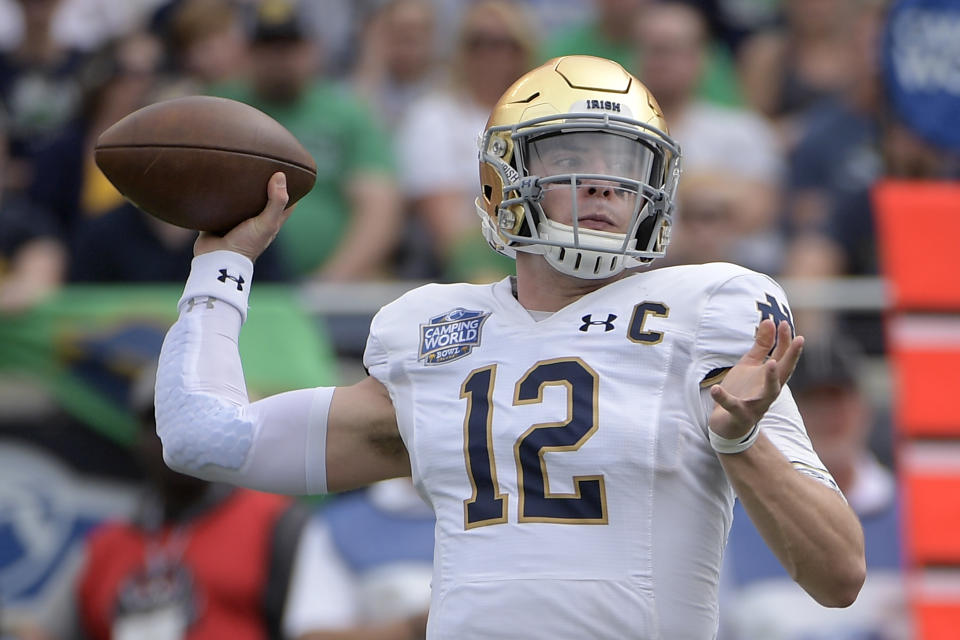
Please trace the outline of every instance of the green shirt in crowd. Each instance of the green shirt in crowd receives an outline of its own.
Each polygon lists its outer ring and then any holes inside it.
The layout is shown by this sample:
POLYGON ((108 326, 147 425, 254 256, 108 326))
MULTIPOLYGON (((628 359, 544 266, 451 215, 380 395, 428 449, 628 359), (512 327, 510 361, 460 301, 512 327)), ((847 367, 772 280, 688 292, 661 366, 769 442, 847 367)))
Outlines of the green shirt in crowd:
MULTIPOLYGON (((611 42, 600 33, 594 22, 559 32, 546 42, 543 52, 543 60, 566 55, 590 55, 607 58, 616 61, 629 71, 635 72, 637 57, 636 47, 631 44, 620 44, 611 42)), ((709 46, 705 68, 698 92, 703 99, 718 104, 729 106, 742 106, 743 98, 740 90, 732 55, 722 44, 714 42, 709 46)))
POLYGON ((319 82, 307 89, 297 102, 286 104, 263 102, 248 86, 239 84, 221 85, 212 89, 210 93, 246 103, 266 113, 283 125, 300 141, 317 163, 317 180, 313 190, 303 198, 277 238, 282 250, 282 257, 293 274, 303 277, 308 276, 332 256, 347 227, 351 212, 347 192, 351 179, 359 173, 395 174, 395 164, 389 140, 370 109, 345 89, 333 83, 319 82))

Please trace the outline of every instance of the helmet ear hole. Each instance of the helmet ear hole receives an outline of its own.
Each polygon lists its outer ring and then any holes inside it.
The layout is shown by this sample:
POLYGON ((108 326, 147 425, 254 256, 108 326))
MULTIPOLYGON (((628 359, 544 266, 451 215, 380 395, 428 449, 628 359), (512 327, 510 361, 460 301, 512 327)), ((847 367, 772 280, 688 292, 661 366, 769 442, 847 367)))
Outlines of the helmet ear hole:
POLYGON ((651 213, 641 222, 636 233, 637 245, 638 248, 646 249, 649 245, 651 237, 654 232, 655 226, 659 216, 653 213, 651 213))
POLYGON ((524 214, 522 206, 520 209, 521 217, 521 222, 516 232, 518 236, 524 237, 528 238, 533 236, 532 235, 528 217, 524 214))

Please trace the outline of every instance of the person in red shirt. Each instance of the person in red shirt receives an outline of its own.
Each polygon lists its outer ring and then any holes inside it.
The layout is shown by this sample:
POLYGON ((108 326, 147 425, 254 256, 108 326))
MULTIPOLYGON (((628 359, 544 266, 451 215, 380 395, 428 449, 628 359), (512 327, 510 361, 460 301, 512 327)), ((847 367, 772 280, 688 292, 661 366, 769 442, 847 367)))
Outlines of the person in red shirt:
POLYGON ((93 532, 87 544, 86 561, 77 584, 77 607, 82 629, 88 638, 121 640, 153 638, 253 640, 280 637, 284 606, 297 543, 307 512, 288 497, 257 492, 199 480, 169 470, 163 462, 160 441, 156 438, 153 411, 153 375, 134 389, 134 404, 142 426, 136 446, 149 483, 139 512, 131 522, 104 524, 93 532))

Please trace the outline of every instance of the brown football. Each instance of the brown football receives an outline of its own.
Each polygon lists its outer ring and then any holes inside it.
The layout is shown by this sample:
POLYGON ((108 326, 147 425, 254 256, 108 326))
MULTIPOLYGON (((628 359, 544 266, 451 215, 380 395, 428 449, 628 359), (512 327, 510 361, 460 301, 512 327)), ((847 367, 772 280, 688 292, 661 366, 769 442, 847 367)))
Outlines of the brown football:
POLYGON ((95 161, 105 175, 124 197, 149 214, 181 227, 223 233, 262 210, 267 201, 266 185, 273 172, 284 171, 286 178, 290 205, 308 193, 316 181, 316 163, 295 137, 279 123, 259 110, 238 101, 208 96, 189 96, 156 103, 135 111, 114 124, 100 135, 95 146, 95 161))

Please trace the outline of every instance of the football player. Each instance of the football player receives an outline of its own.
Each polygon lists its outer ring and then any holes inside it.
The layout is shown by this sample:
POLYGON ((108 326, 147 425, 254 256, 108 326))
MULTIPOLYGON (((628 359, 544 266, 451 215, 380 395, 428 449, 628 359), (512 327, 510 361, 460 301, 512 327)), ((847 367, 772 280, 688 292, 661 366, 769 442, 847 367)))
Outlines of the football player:
POLYGON ((653 96, 619 65, 597 57, 571 56, 552 60, 520 78, 495 106, 479 146, 481 192, 476 205, 490 247, 516 259, 516 275, 493 284, 432 284, 413 290, 377 312, 363 359, 370 376, 353 386, 299 390, 248 403, 236 343, 247 309, 253 262, 288 217, 283 174, 272 176, 265 211, 221 237, 201 234, 176 323, 166 337, 156 391, 158 428, 168 464, 183 472, 269 491, 300 493, 334 492, 408 474, 438 517, 428 638, 712 638, 717 632, 719 570, 736 494, 790 574, 822 605, 843 607, 854 601, 864 578, 863 537, 857 520, 813 450, 786 383, 802 349, 784 293, 771 278, 727 263, 643 270, 668 244, 681 157, 653 96))

